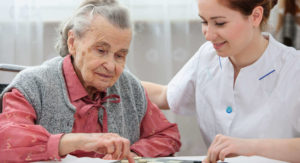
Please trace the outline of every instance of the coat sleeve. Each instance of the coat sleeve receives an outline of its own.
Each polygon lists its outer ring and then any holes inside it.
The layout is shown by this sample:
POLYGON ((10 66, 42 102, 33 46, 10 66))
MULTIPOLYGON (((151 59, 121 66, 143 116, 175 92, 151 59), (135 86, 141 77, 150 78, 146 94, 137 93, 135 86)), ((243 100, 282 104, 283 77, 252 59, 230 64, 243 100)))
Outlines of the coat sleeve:
POLYGON ((2 103, 3 105, 3 111, 0 115, 0 161, 17 162, 51 160, 59 160, 61 159, 58 153, 58 147, 60 139, 63 134, 52 135, 43 127, 35 124, 36 116, 35 110, 32 106, 26 99, 18 90, 14 88, 11 92, 5 93, 2 103))
POLYGON ((148 157, 160 157, 173 155, 176 152, 178 152, 181 145, 180 138, 179 130, 178 129, 177 124, 171 123, 168 121, 164 115, 157 106, 150 101, 147 95, 147 110, 145 115, 141 123, 140 132, 141 130, 140 140, 135 143, 131 146, 131 151, 136 152, 139 156, 148 157))

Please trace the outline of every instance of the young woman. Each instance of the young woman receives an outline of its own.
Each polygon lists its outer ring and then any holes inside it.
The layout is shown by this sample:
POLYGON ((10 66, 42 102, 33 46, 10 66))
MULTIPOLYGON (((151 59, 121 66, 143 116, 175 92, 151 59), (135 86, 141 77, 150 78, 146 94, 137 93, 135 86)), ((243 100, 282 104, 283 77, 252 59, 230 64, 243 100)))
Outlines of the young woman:
POLYGON ((300 160, 300 139, 292 139, 300 136, 300 75, 300 53, 293 48, 288 47, 276 41, 270 34, 262 32, 270 14, 270 10, 278 1, 266 0, 198 0, 199 15, 202 20, 202 31, 207 41, 176 75, 167 86, 163 86, 147 82, 143 83, 147 90, 151 99, 161 108, 169 108, 176 113, 190 115, 197 114, 199 126, 204 140, 209 147, 206 162, 215 162, 231 156, 240 155, 250 156, 258 155, 291 162, 300 160))

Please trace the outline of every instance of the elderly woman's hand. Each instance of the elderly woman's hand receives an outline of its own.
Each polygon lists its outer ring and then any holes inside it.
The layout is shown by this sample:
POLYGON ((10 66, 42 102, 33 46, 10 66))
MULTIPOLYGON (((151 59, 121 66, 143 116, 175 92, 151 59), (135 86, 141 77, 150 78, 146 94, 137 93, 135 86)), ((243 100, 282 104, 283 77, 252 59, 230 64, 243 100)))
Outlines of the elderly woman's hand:
POLYGON ((255 139, 245 139, 235 138, 227 136, 222 135, 218 134, 215 138, 210 146, 208 150, 207 156, 203 162, 206 163, 215 163, 219 160, 225 161, 223 160, 227 157, 233 157, 242 155, 243 156, 250 156, 255 155, 255 145, 256 147, 255 139))
POLYGON ((81 151, 91 152, 91 151, 103 154, 109 154, 111 155, 111 159, 115 160, 119 160, 124 158, 128 159, 130 163, 134 163, 134 159, 130 153, 130 144, 129 140, 122 137, 117 134, 111 133, 69 133, 71 134, 67 134, 63 135, 60 141, 59 150, 59 154, 62 156, 77 150, 83 150, 81 151))

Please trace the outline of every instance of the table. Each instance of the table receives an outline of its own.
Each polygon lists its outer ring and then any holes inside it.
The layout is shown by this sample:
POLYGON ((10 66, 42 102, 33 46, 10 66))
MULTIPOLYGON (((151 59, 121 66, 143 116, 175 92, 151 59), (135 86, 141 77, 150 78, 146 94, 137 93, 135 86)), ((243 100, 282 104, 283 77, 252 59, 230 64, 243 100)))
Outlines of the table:
MULTIPOLYGON (((225 161, 229 163, 284 163, 286 162, 269 159, 262 157, 255 156, 249 157, 240 156, 238 157, 230 158, 226 158, 225 161)), ((109 160, 104 160, 96 158, 87 158, 89 157, 78 158, 74 156, 70 155, 69 155, 61 161, 63 162, 61 163, 111 163, 115 161, 109 160)), ((206 157, 204 156, 181 156, 179 157, 169 157, 170 159, 187 160, 202 160, 206 157)), ((35 162, 38 163, 57 163, 54 161, 47 161, 45 162, 35 162)), ((164 158, 166 158, 165 156, 164 158)))

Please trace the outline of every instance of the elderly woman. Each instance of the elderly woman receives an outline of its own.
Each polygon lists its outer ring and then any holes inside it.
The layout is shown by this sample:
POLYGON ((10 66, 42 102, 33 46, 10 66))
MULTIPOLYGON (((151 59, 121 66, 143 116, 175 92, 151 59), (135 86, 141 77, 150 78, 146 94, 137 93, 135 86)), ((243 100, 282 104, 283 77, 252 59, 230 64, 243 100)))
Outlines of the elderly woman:
POLYGON ((36 67, 27 69, 19 73, 13 81, 1 94, 2 110, 0 117, 0 161, 20 161, 59 160, 66 155, 70 154, 80 157, 97 157, 107 159, 121 159, 126 158, 133 163, 133 156, 139 156, 154 157, 171 155, 180 149, 180 136, 176 124, 169 123, 164 116, 155 105, 151 103, 139 81, 134 76, 124 69, 132 34, 128 15, 126 10, 113 0, 93 0, 84 2, 71 18, 62 26, 61 37, 57 46, 62 57, 56 57, 36 67))

